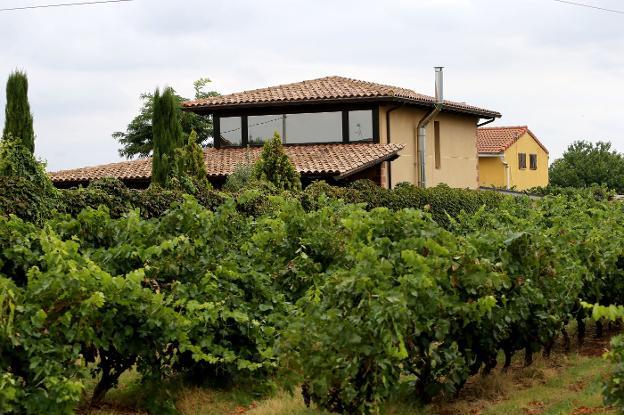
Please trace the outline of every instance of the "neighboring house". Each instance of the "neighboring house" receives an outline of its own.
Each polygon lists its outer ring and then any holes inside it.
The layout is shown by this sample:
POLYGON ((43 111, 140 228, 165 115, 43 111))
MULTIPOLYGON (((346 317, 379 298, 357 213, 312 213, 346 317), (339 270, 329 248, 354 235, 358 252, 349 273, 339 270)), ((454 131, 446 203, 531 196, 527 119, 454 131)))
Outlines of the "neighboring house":
MULTIPOLYGON (((368 178, 383 186, 391 186, 402 181, 428 186, 444 183, 454 187, 478 188, 478 170, 476 148, 476 131, 479 120, 501 117, 497 112, 442 99, 442 68, 437 70, 437 98, 420 94, 407 89, 335 76, 213 97, 183 103, 183 109, 214 118, 214 147, 204 151, 209 180, 219 186, 237 165, 255 160, 259 153, 259 146, 276 132, 282 137, 287 153, 301 174, 304 185, 313 180, 322 179, 337 184, 362 178, 368 178)), ((148 185, 151 173, 149 158, 88 168, 60 171, 50 175, 58 187, 76 186, 100 177, 115 176, 132 186, 142 187, 148 185)))
POLYGON ((549 154, 546 148, 530 130, 527 126, 514 126, 512 127, 498 127, 478 128, 477 133, 477 145, 479 156, 479 182, 482 187, 514 188, 519 190, 548 185, 548 160, 549 154))

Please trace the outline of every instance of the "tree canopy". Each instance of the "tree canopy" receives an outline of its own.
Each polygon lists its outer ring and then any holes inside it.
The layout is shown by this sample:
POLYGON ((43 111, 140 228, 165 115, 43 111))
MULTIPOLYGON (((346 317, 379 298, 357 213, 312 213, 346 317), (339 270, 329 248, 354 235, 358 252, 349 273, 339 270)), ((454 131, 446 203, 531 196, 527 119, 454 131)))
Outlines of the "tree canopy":
MULTIPOLYGON (((129 158, 136 156, 145 157, 150 155, 153 149, 152 132, 153 106, 154 93, 141 93, 140 98, 143 103, 138 115, 133 118, 126 128, 126 131, 116 131, 112 135, 121 145, 119 152, 121 156, 129 158)), ((190 112, 181 112, 179 116, 183 133, 187 136, 194 130, 198 136, 197 143, 204 146, 211 145, 212 130, 212 120, 205 116, 200 116, 190 112)), ((207 86, 211 81, 207 78, 201 78, 194 82, 194 88, 195 92, 194 99, 200 99, 212 96, 220 95, 214 91, 206 91, 207 86)), ((179 95, 172 89, 173 95, 178 106, 188 99, 179 95)))
POLYGON ((624 192, 624 155, 613 150, 611 142, 601 142, 593 143, 586 141, 574 141, 567 149, 561 158, 554 161, 550 167, 550 184, 559 186, 580 188, 595 185, 604 185, 620 193, 624 192))
POLYGON ((3 131, 3 139, 13 138, 18 141, 32 154, 34 151, 34 146, 35 136, 33 126, 33 120, 28 99, 28 82, 26 74, 19 71, 15 71, 9 77, 6 87, 5 123, 3 131))

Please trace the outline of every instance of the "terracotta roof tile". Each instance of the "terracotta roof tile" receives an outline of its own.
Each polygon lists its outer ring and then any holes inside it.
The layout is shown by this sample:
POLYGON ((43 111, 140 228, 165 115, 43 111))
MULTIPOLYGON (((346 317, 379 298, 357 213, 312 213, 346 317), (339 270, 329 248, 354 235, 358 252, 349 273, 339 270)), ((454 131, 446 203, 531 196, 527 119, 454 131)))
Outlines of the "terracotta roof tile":
MULTIPOLYGON (((419 105, 434 106, 436 101, 434 97, 421 94, 409 89, 397 87, 336 76, 331 76, 322 78, 246 91, 192 101, 183 102, 183 106, 192 110, 193 108, 211 110, 244 106, 259 106, 267 104, 315 103, 326 101, 338 101, 342 100, 355 101, 374 100, 378 101, 387 100, 395 100, 419 105)), ((478 115, 484 117, 501 117, 499 112, 473 106, 462 102, 444 101, 446 108, 457 111, 478 115)))
MULTIPOLYGON (((286 152, 298 171, 304 175, 323 175, 336 176, 342 178, 394 157, 404 146, 400 144, 351 143, 353 144, 344 144, 285 145, 286 152)), ((145 180, 151 178, 151 158, 145 158, 97 166, 66 170, 49 173, 52 181, 57 183, 70 182, 86 182, 105 177, 114 177, 124 180, 145 180)), ((255 161, 261 152, 262 147, 242 148, 234 148, 208 149, 204 150, 204 158, 209 177, 223 177, 233 172, 238 165, 255 161)))
POLYGON ((503 127, 483 127, 477 129, 477 147, 478 153, 498 154, 505 151, 523 135, 527 132, 531 136, 544 151, 548 154, 548 150, 546 148, 529 129, 527 126, 507 126, 503 127))

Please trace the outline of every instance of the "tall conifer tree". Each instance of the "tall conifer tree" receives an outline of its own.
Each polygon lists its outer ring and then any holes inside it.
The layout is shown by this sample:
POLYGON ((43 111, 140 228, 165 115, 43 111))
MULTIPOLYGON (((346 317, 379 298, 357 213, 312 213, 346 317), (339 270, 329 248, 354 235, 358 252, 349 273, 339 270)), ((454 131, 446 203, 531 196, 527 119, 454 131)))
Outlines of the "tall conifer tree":
POLYGON ((33 120, 28 99, 28 82, 26 74, 19 71, 14 71, 9 77, 6 88, 6 96, 5 123, 3 131, 3 138, 6 139, 10 137, 20 142, 30 153, 34 153, 34 144, 35 136, 33 126, 33 120))
POLYGON ((182 131, 180 123, 178 103, 171 88, 166 88, 161 95, 160 91, 157 89, 154 94, 152 127, 153 129, 153 144, 154 146, 152 164, 152 184, 160 186, 167 186, 169 180, 174 173, 175 167, 175 149, 183 145, 182 131))

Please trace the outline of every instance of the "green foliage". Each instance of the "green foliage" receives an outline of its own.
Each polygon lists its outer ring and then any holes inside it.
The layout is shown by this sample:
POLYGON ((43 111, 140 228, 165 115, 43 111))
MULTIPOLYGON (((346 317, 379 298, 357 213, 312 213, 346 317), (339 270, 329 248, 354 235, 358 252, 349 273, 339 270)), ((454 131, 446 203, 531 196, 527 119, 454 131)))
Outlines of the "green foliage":
MULTIPOLYGON (((502 350, 507 367, 513 354, 523 350, 527 365, 538 350, 547 353, 568 322, 575 319, 581 329, 589 312, 582 304, 596 304, 594 318, 616 318, 621 313, 624 295, 624 208, 597 189, 555 191, 540 199, 502 197, 497 193, 450 189, 444 186, 424 190, 403 183, 390 191, 363 180, 343 189, 318 182, 299 193, 265 180, 257 180, 231 194, 200 190, 194 198, 177 189, 132 190, 110 178, 81 189, 62 191, 57 214, 42 223, 30 223, 11 215, 0 220, 0 411, 68 413, 73 410, 89 375, 98 378, 93 401, 97 404, 127 368, 135 364, 144 384, 156 388, 171 377, 222 386, 244 381, 268 382, 280 367, 295 382, 303 382, 304 398, 328 410, 351 414, 377 413, 380 404, 398 389, 409 390, 420 401, 457 394, 471 375, 493 371, 502 350)), ((614 342, 614 373, 606 391, 609 402, 619 406, 621 352, 614 342)), ((156 413, 171 409, 170 395, 164 392, 151 410, 156 413)))
POLYGON ((18 176, 0 176, 0 216, 4 216, 15 215, 27 221, 41 224, 51 216, 53 210, 58 207, 59 199, 58 192, 48 193, 27 178, 18 176))
POLYGON ((593 143, 585 141, 577 141, 570 145, 561 158, 554 161, 549 168, 550 183, 556 186, 581 188, 596 185, 603 185, 620 193, 624 192, 624 156, 612 149, 611 142, 601 142, 593 143))
MULTIPOLYGON (((129 158, 136 156, 145 157, 149 156, 152 152, 153 148, 153 137, 152 126, 154 93, 145 93, 140 96, 142 102, 142 106, 138 114, 128 125, 125 132, 119 131, 112 134, 113 138, 120 142, 121 148, 119 152, 121 156, 129 158)), ((183 110, 180 115, 180 121, 183 134, 187 137, 192 131, 196 131, 198 136, 197 143, 201 146, 210 145, 209 141, 212 135, 213 128, 211 118, 183 110)), ((194 86, 195 94, 194 99, 200 99, 218 95, 218 93, 211 91, 205 91, 206 86, 211 82, 206 78, 202 78, 194 82, 194 86)), ((177 107, 181 106, 182 102, 189 100, 173 92, 177 107)))
POLYGON ((278 189, 291 190, 301 190, 301 183, 299 174, 285 152, 279 135, 276 131, 273 138, 264 143, 262 154, 254 167, 255 173, 255 177, 260 180, 265 180, 274 184, 278 189))
POLYGON ((182 131, 179 119, 180 110, 174 96, 174 91, 170 88, 166 88, 161 95, 158 89, 154 92, 152 125, 153 135, 152 180, 152 184, 157 186, 166 187, 174 176, 175 170, 175 150, 182 146, 182 131))
POLYGON ((181 188, 191 194, 195 193, 199 190, 206 190, 212 187, 207 178, 207 171, 205 166, 203 149, 197 143, 197 133, 193 130, 189 136, 187 142, 184 146, 175 149, 174 156, 175 169, 174 178, 178 183, 181 188))
POLYGON ((237 165, 232 173, 229 174, 223 187, 223 190, 230 192, 237 192, 241 191, 247 187, 251 187, 258 183, 255 174, 255 167, 251 157, 251 153, 247 147, 246 158, 245 162, 237 165))
MULTIPOLYGON (((180 189, 165 189, 153 187, 143 190, 127 188, 120 180, 112 178, 106 178, 94 181, 85 188, 69 189, 60 190, 60 199, 57 206, 59 211, 75 216, 88 207, 96 209, 100 206, 104 206, 109 210, 111 217, 118 218, 137 208, 143 218, 154 218, 162 216, 170 208, 184 200, 184 191, 180 189)), ((223 203, 225 196, 212 190, 205 188, 196 190, 195 196, 201 205, 212 210, 223 203)))
POLYGON ((399 183, 392 189, 385 189, 368 180, 359 180, 345 188, 330 186, 323 182, 316 182, 306 188, 303 193, 302 199, 304 206, 308 209, 317 209, 323 204, 318 201, 321 194, 333 199, 341 199, 349 203, 363 203, 369 209, 380 207, 385 207, 395 210, 410 208, 429 211, 436 222, 446 228, 451 228, 453 220, 457 218, 461 212, 475 212, 484 205, 489 211, 495 209, 505 197, 499 193, 488 191, 477 191, 465 189, 454 189, 444 185, 423 189, 407 183, 399 183))
POLYGON ((35 136, 33 126, 33 120, 28 99, 28 81, 25 73, 18 71, 14 71, 9 77, 6 88, 6 96, 5 123, 3 131, 3 137, 5 140, 11 138, 18 141, 31 155, 34 151, 35 141, 35 136))

